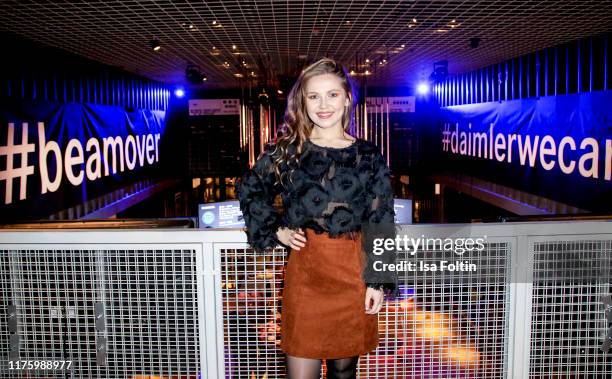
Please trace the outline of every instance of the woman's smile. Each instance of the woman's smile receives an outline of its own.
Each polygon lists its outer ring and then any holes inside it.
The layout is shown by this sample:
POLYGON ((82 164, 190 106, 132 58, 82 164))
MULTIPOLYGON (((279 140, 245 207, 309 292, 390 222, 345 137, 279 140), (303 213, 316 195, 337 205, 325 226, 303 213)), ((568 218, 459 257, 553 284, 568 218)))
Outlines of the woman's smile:
POLYGON ((322 119, 326 119, 331 117, 333 114, 333 112, 317 112, 316 114, 318 118, 322 119))

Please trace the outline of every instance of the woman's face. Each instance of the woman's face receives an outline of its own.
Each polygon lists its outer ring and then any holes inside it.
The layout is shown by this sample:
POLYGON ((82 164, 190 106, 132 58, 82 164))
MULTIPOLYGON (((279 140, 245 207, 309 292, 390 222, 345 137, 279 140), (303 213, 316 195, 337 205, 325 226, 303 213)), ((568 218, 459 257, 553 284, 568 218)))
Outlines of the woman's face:
POLYGON ((306 97, 305 101, 308 116, 314 124, 322 128, 333 128, 338 127, 342 130, 342 118, 345 111, 350 102, 346 92, 343 88, 341 79, 332 74, 321 74, 313 77, 309 79, 306 85, 306 97))

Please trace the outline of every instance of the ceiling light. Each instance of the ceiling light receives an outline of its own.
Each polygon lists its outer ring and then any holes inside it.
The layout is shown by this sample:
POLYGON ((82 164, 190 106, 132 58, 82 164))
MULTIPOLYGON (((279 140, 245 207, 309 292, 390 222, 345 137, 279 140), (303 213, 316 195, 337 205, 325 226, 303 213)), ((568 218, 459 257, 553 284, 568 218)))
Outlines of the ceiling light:
POLYGON ((350 70, 350 74, 349 72, 350 75, 355 75, 355 71, 354 70, 350 70))
POLYGON ((174 93, 176 97, 181 98, 185 95, 185 93, 183 89, 182 88, 178 88, 176 89, 175 89, 174 93))
POLYGON ((189 29, 193 29, 194 27, 194 25, 193 24, 189 24, 189 29))
POLYGON ((215 21, 212 21, 213 26, 214 25, 218 24, 217 23, 216 19, 215 21))
POLYGON ((436 32, 439 33, 445 33, 449 30, 443 29, 437 29, 436 32))
POLYGON ((412 21, 413 23, 417 23, 417 19, 415 18, 413 18, 412 21))
POLYGON ((277 93, 280 95, 284 94, 283 93, 283 91, 279 89, 278 88, 277 93))
POLYGON ((402 44, 400 47, 403 49, 404 47, 405 49, 405 44, 402 44))
POLYGON ((235 73, 234 75, 235 77, 242 78, 244 75, 240 73, 235 73))
POLYGON ((161 47, 159 40, 155 39, 154 39, 150 41, 150 46, 153 51, 158 51, 162 48, 161 47))
POLYGON ((207 76, 203 74, 202 75, 202 80, 203 82, 207 81, 207 76))
POLYGON ((366 59, 365 62, 368 63, 371 61, 368 59, 366 59))
POLYGON ((370 73, 369 70, 366 70, 364 74, 367 75, 371 74, 370 73))
POLYGON ((346 22, 347 25, 351 23, 350 19, 349 21, 348 19, 346 22))
POLYGON ((232 49, 235 50, 237 49, 237 46, 236 45, 232 45, 232 49))

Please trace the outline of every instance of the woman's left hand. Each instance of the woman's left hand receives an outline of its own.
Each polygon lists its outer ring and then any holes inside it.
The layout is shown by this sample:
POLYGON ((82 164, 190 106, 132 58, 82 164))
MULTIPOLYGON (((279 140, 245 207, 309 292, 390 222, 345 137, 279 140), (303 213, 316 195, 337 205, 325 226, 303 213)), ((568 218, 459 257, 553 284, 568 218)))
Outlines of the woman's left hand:
POLYGON ((377 314, 381 310, 384 298, 384 294, 383 290, 379 290, 369 287, 366 288, 365 303, 365 314, 377 314))

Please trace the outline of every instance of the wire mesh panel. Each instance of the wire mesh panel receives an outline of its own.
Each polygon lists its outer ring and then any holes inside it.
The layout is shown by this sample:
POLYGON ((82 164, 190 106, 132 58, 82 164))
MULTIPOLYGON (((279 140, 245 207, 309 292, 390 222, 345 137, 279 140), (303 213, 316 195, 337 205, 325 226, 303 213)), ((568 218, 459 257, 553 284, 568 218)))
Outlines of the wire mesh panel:
POLYGON ((221 249, 221 271, 224 327, 225 333, 225 366, 226 378, 285 378, 284 353, 278 348, 280 341, 282 287, 286 254, 284 249, 273 249, 267 254, 257 254, 251 249, 221 249))
POLYGON ((105 372, 108 377, 126 377, 126 374, 170 378, 197 378, 200 371, 197 294, 195 250, 135 250, 133 251, 110 251, 105 254, 105 303, 108 307, 107 312, 108 355, 105 372))
POLYGON ((602 301, 602 296, 609 296, 611 292, 612 270, 612 240, 593 240, 573 241, 567 239, 563 241, 545 242, 537 242, 533 243, 534 269, 530 361, 529 378, 612 378, 612 352, 604 352, 600 349, 609 329, 602 301))
POLYGON ((449 252, 432 249, 423 249, 412 258, 407 252, 400 252, 398 261, 415 262, 415 271, 400 272, 401 298, 386 302, 379 316, 380 345, 377 349, 360 360, 360 371, 365 378, 505 378, 507 373, 506 365, 508 328, 506 313, 508 306, 506 261, 510 254, 509 243, 487 243, 482 251, 466 254, 456 261, 449 259, 449 252), (450 266, 441 271, 442 260, 452 265, 462 261, 467 269, 472 264, 476 265, 477 271, 451 271, 450 266), (436 263, 438 271, 420 270, 420 264, 427 268, 436 263))
POLYGON ((0 353, 2 377, 28 377, 37 373, 46 377, 139 378, 154 376, 168 378, 197 378, 200 370, 196 268, 196 250, 135 250, 17 250, 0 252, 1 273, 2 308, 13 311, 15 321, 11 323, 0 322, 0 353), (9 371, 8 359, 26 361, 71 361, 71 371, 9 371))
MULTIPOLYGON (((0 251, 2 263, 1 279, 2 293, 2 315, 7 318, 0 323, 2 329, 0 346, 2 350, 0 372, 5 377, 29 377, 32 371, 12 369, 15 362, 59 362, 68 360, 65 353, 67 326, 63 316, 66 302, 65 282, 62 272, 63 252, 51 252, 43 250, 31 250, 27 251, 0 251)), ((45 371, 47 377, 63 377, 66 375, 59 371, 45 371)), ((85 336, 84 345, 88 344, 89 336, 85 336)))

